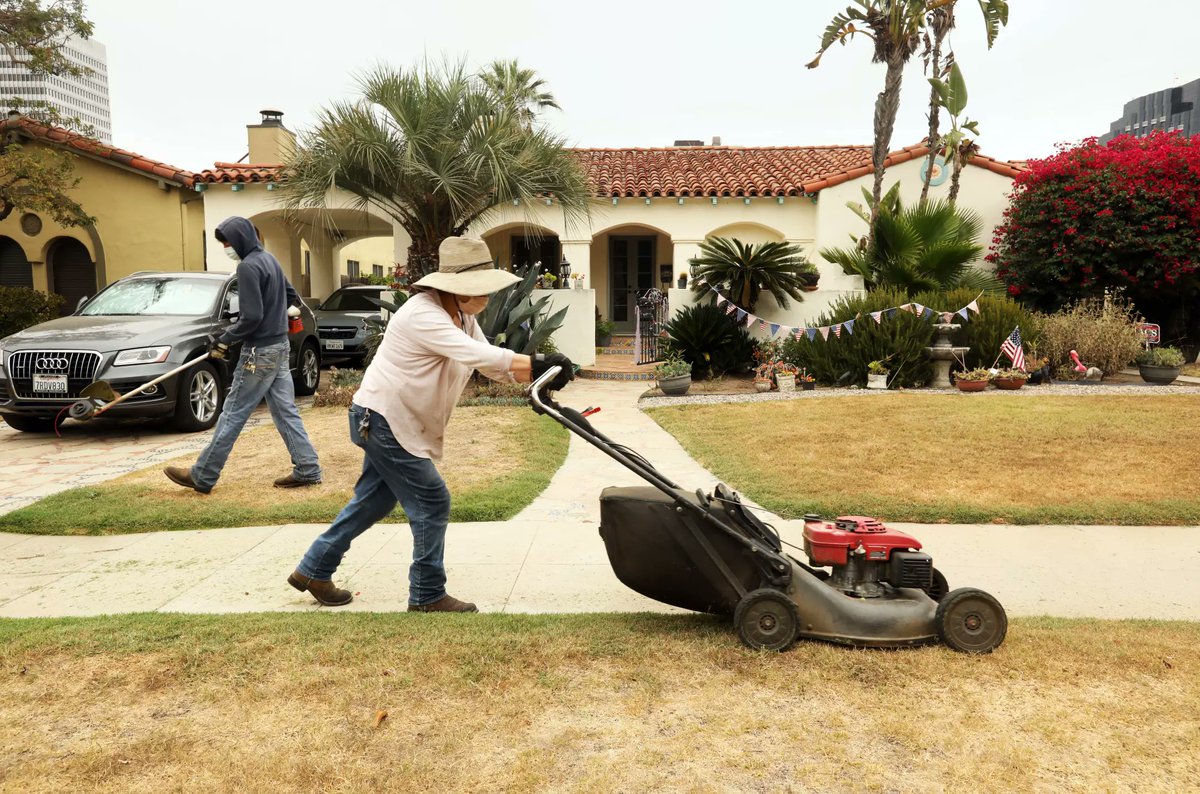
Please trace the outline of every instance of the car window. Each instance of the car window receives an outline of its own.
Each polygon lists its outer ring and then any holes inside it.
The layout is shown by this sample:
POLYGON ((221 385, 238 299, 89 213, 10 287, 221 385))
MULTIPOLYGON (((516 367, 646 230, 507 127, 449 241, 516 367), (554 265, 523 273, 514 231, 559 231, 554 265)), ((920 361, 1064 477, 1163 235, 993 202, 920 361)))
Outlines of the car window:
POLYGON ((86 316, 127 315, 156 315, 197 316, 211 314, 223 282, 212 279, 179 278, 141 278, 115 283, 92 299, 79 314, 86 316))
POLYGON ((324 311, 378 311, 380 307, 371 302, 370 298, 378 298, 382 291, 353 290, 355 291, 343 291, 335 292, 321 307, 324 311))

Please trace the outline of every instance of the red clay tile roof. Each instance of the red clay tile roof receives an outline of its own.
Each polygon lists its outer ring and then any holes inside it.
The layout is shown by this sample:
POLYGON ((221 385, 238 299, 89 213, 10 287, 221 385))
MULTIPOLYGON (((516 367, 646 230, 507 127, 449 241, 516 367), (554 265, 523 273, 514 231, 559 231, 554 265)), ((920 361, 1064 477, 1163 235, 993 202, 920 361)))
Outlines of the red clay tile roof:
POLYGON ((251 164, 216 162, 213 169, 207 169, 196 174, 196 181, 204 183, 252 183, 280 181, 281 164, 251 164))
MULTIPOLYGON (((697 147, 574 149, 598 197, 607 197, 746 196, 795 196, 818 191, 871 173, 871 146, 745 147, 697 147)), ((217 162, 213 168, 194 174, 198 183, 249 183, 281 181, 281 164, 249 164, 217 162)), ((1023 163, 1005 162, 977 154, 970 163, 1011 178, 1024 169, 1023 163)), ((929 150, 923 143, 890 153, 885 163, 890 166, 925 156, 929 150)))
POLYGON ((192 173, 129 151, 113 147, 64 128, 42 124, 24 116, 10 116, 0 123, 0 132, 16 131, 35 139, 59 145, 96 158, 110 160, 146 174, 151 177, 164 179, 190 188, 194 182, 192 173))

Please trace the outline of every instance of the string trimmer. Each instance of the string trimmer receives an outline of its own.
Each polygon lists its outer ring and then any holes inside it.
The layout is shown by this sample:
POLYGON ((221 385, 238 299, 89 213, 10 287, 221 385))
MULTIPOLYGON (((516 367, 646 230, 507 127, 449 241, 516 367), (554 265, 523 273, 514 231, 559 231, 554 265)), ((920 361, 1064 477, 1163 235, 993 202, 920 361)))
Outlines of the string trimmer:
POLYGON ((101 415, 108 410, 128 399, 142 393, 151 387, 177 375, 209 358, 209 352, 204 354, 183 364, 176 368, 124 394, 118 394, 109 382, 101 380, 91 383, 80 392, 81 398, 71 405, 68 410, 68 416, 78 421, 86 421, 101 415))

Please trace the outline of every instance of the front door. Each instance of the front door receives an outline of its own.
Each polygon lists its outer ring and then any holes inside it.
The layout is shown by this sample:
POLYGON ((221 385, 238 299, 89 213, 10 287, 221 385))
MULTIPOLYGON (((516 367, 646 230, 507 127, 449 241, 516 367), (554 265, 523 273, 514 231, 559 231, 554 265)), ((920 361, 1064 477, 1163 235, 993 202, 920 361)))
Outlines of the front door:
POLYGON ((655 268, 656 236, 625 236, 610 238, 609 245, 610 318, 614 324, 614 333, 630 334, 634 332, 637 313, 637 296, 655 286, 655 268))

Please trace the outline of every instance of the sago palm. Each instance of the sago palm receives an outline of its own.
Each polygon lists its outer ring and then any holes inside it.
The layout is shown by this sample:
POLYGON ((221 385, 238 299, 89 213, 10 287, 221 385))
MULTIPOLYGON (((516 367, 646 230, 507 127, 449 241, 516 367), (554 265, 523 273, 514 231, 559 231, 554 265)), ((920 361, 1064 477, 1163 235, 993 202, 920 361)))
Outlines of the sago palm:
MULTIPOLYGON (((803 302, 803 288, 816 268, 805 259, 798 246, 784 242, 766 242, 756 245, 743 243, 736 238, 712 237, 699 244, 701 254, 690 261, 697 266, 697 276, 712 286, 728 290, 727 297, 748 311, 753 311, 762 292, 769 292, 783 310, 789 307, 789 297, 803 302)), ((704 288, 696 284, 692 289, 703 293, 704 288)))
POLYGON ((990 292, 1000 292, 1004 288, 992 275, 973 266, 984 249, 977 241, 983 223, 976 212, 955 206, 944 200, 934 200, 880 212, 872 226, 869 244, 864 248, 821 249, 820 256, 841 266, 845 274, 861 276, 868 289, 893 288, 902 290, 911 296, 923 291, 942 291, 961 287, 990 292))
POLYGON ((384 212, 409 233, 408 272, 414 279, 437 268, 437 248, 447 236, 457 236, 496 207, 516 201, 522 204, 552 196, 571 223, 586 216, 589 191, 584 173, 575 158, 564 149, 563 140, 540 127, 523 123, 515 111, 515 103, 492 90, 480 76, 468 73, 462 63, 434 67, 427 64, 405 71, 383 66, 361 77, 361 100, 335 103, 320 112, 314 130, 303 138, 287 165, 281 200, 288 209, 325 209, 334 188, 356 196, 355 206, 384 212))

